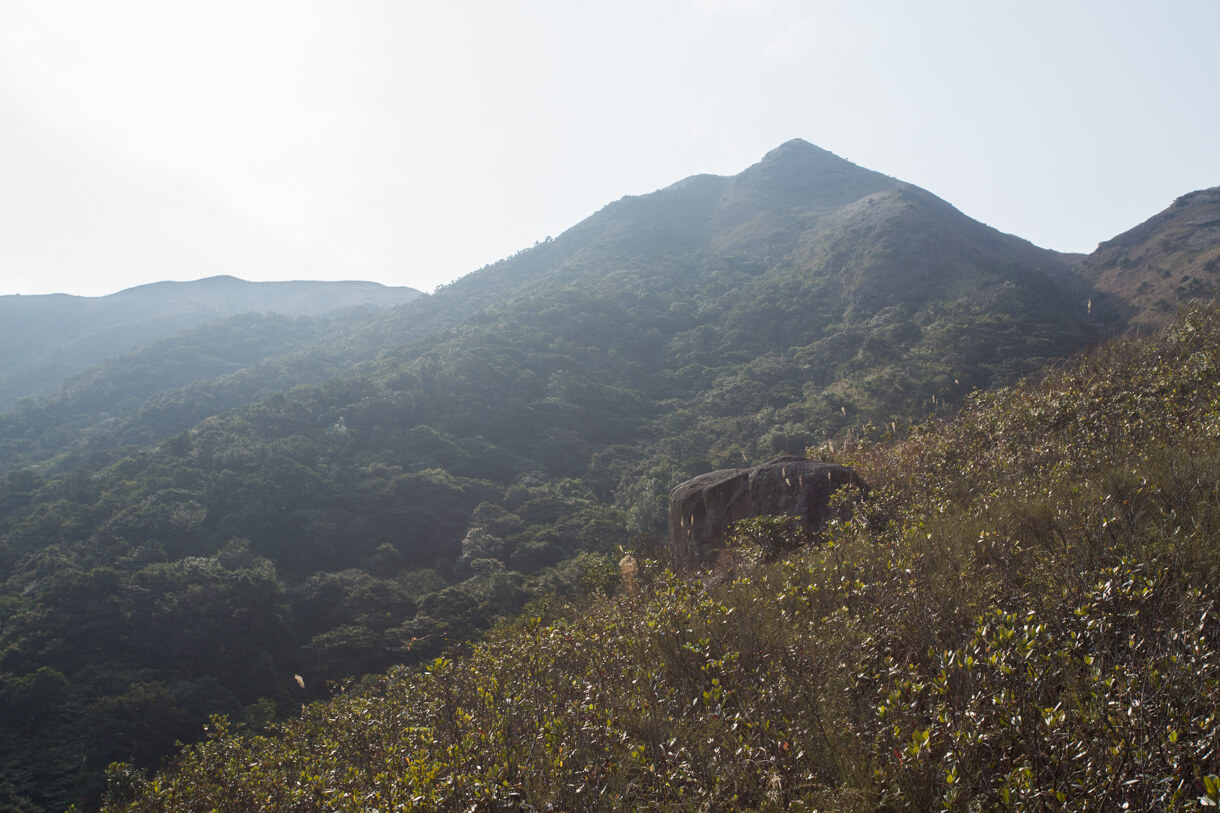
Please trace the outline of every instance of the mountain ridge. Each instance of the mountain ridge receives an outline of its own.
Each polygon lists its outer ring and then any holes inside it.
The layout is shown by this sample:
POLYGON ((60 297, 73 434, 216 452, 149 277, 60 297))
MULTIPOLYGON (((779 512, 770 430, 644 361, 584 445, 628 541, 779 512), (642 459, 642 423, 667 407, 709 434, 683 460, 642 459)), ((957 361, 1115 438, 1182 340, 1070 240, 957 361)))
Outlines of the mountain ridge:
POLYGON ((95 298, 61 294, 0 296, 0 345, 6 349, 0 360, 0 409, 14 405, 19 399, 44 393, 65 378, 103 360, 143 344, 214 319, 249 312, 279 313, 291 316, 322 316, 357 307, 381 307, 402 304, 423 296, 418 290, 404 287, 393 288, 370 282, 248 282, 224 274, 195 281, 149 283, 95 298))
POLYGON ((1132 228, 1101 244, 1081 262, 1080 274, 1100 291, 1123 300, 1127 317, 1138 326, 1158 326, 1169 320, 1183 302, 1214 296, 1220 288, 1220 186, 1183 194, 1164 210, 1132 228))

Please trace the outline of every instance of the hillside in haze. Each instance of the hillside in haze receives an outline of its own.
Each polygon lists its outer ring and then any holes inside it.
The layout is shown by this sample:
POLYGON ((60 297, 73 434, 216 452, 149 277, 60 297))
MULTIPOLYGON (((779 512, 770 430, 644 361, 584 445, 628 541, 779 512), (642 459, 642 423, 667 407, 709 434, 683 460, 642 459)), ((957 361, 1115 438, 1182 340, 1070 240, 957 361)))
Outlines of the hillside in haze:
POLYGON ((139 286, 102 297, 83 297, 67 295, 0 296, 0 385, 0 409, 11 408, 19 399, 46 393, 66 377, 123 352, 190 327, 224 317, 252 312, 297 316, 331 315, 355 307, 386 307, 410 301, 421 293, 411 288, 390 288, 370 282, 248 282, 225 275, 189 282, 163 282, 139 286))
POLYGON ((31 466, 65 469, 108 458, 183 432, 206 418, 303 385, 317 385, 351 370, 351 365, 378 353, 379 339, 365 328, 372 311, 362 308, 327 317, 293 317, 251 313, 219 319, 160 338, 68 378, 58 389, 37 399, 26 399, 8 413, 0 413, 0 474, 31 466))
POLYGON ((431 660, 539 595, 574 596, 599 579, 622 546, 650 552, 661 542, 668 489, 691 475, 789 452, 902 435, 914 421, 951 413, 970 393, 1013 382, 1125 328, 1141 304, 1079 272, 1084 258, 1047 251, 978 223, 926 191, 849 163, 803 141, 793 140, 734 177, 696 176, 651 194, 619 200, 557 237, 396 308, 308 317, 241 315, 205 323, 129 351, 0 416, 0 566, 0 775, 42 809, 96 803, 106 765, 115 759, 150 768, 218 711, 256 727, 329 693, 328 682, 431 660))

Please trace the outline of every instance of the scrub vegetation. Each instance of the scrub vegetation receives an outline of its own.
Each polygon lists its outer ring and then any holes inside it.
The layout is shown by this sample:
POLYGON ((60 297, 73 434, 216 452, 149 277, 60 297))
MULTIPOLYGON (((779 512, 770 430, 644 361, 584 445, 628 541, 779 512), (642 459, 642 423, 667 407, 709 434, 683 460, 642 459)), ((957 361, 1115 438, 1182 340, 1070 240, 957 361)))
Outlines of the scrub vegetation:
POLYGON ((127 765, 111 766, 107 810, 544 810, 788 810, 1197 809, 1220 800, 1220 555, 1220 309, 1193 308, 1155 337, 1114 341, 1031 382, 973 397, 954 420, 927 422, 900 439, 877 432, 839 449, 832 459, 856 466, 874 487, 871 499, 814 545, 776 560, 742 537, 708 573, 676 575, 643 550, 627 585, 609 559, 587 570, 582 597, 537 601, 469 649, 447 652, 420 669, 396 668, 277 724, 214 719, 207 737, 150 780, 127 765))

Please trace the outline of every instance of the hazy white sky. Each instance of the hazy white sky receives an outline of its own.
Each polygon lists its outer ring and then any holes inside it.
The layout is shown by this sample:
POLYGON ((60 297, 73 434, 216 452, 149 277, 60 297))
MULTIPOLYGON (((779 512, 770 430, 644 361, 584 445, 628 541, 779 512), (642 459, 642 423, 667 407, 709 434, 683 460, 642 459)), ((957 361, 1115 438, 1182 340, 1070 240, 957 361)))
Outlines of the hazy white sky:
POLYGON ((612 3, 482 0, 259 0, 188 2, 157 0, 0 0, 0 294, 61 292, 100 295, 147 282, 228 273, 248 279, 366 279, 427 290, 560 232, 622 195, 646 193, 696 173, 735 174, 784 141, 799 136, 859 164, 925 187, 975 218, 1049 248, 1082 252, 1147 218, 1187 191, 1220 184, 1220 1, 1026 0, 758 0, 617 0, 612 3))

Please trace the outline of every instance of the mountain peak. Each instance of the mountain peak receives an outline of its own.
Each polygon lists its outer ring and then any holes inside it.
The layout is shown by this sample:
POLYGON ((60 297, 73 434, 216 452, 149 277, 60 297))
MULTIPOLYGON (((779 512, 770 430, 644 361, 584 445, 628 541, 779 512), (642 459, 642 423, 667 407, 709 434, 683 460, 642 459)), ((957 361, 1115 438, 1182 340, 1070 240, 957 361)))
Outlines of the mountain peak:
POLYGON ((874 193, 897 188, 901 183, 888 176, 864 168, 799 138, 794 138, 764 154, 762 160, 743 171, 735 180, 739 189, 754 190, 778 196, 793 204, 817 208, 842 206, 874 193))
POLYGON ((764 162, 770 159, 777 159, 788 155, 811 154, 818 154, 836 157, 832 153, 801 138, 793 138, 781 144, 777 147, 767 152, 762 159, 764 162))
POLYGON ((771 164, 798 165, 808 167, 818 166, 824 169, 833 167, 842 168, 852 168, 860 172, 871 172, 829 151, 800 138, 794 138, 767 152, 756 166, 771 164))

